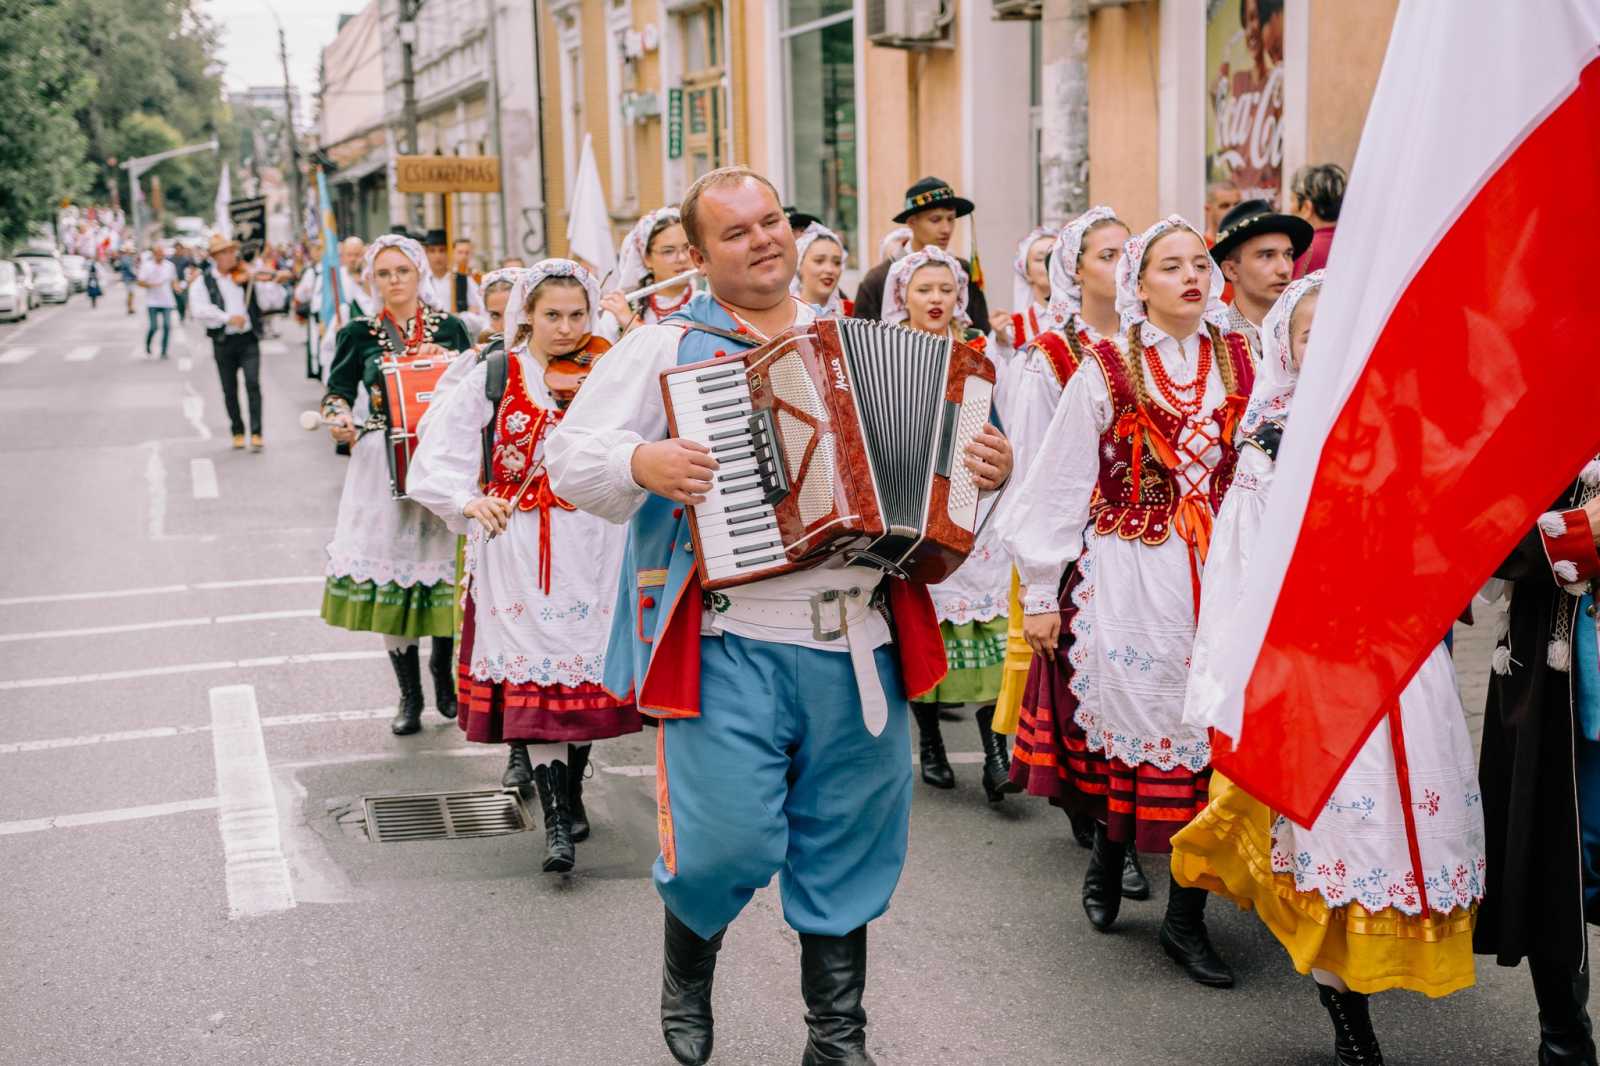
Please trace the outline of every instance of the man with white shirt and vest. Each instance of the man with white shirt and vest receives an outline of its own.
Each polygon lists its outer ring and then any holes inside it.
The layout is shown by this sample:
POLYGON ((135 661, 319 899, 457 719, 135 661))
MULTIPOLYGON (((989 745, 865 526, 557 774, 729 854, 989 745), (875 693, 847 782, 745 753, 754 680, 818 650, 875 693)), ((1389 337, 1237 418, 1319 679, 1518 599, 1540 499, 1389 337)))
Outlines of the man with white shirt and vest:
POLYGON ((260 338, 264 313, 280 310, 286 305, 288 293, 282 282, 288 280, 287 272, 252 271, 239 259, 239 243, 217 234, 211 240, 208 250, 211 262, 200 277, 201 285, 191 287, 191 311, 211 339, 229 420, 233 449, 244 449, 246 429, 238 399, 238 376, 243 371, 249 413, 250 447, 259 452, 263 446, 259 381, 260 338))
MULTIPOLYGON (((545 449, 553 489, 566 502, 630 527, 622 584, 605 664, 605 685, 613 694, 631 694, 641 711, 659 719, 657 779, 661 851, 652 873, 666 908, 661 1023, 668 1048, 679 1063, 706 1063, 712 1052, 711 982, 725 927, 777 872, 785 918, 799 934, 808 1037, 802 1063, 869 1065, 865 1033, 866 924, 886 910, 905 860, 911 797, 907 696, 930 691, 947 670, 943 647, 927 587, 834 561, 704 596, 699 586, 686 507, 703 503, 718 465, 704 445, 670 436, 658 375, 673 367, 747 350, 814 319, 812 309, 789 294, 797 256, 792 230, 772 184, 746 167, 729 167, 697 179, 680 210, 694 260, 710 287, 658 325, 638 327, 598 362, 545 449), (826 631, 814 622, 824 610, 842 624, 826 631)), ((963 457, 981 489, 993 490, 1010 474, 1010 445, 990 426, 963 457)))
POLYGON ((480 288, 471 273, 472 242, 466 238, 459 238, 454 242, 453 255, 444 229, 431 229, 427 234, 423 243, 430 269, 444 310, 460 318, 468 328, 469 336, 474 336, 488 324, 480 288))

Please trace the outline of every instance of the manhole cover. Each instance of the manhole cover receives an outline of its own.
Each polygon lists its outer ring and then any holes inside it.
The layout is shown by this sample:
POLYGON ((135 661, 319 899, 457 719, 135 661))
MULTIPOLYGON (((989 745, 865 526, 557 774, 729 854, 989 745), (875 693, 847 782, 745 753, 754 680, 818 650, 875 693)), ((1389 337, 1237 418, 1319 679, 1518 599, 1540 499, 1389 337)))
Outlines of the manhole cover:
POLYGON ((516 792, 511 790, 487 790, 471 792, 427 793, 366 797, 364 801, 369 838, 378 843, 476 837, 522 832, 532 828, 529 812, 516 792))

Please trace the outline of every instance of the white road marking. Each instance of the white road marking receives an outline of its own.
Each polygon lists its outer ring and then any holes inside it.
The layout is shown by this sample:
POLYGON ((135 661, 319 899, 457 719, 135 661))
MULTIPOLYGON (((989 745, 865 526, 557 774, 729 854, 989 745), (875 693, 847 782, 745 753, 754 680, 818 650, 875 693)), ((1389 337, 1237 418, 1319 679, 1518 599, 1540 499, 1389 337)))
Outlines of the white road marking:
POLYGON ((217 809, 220 801, 215 796, 197 799, 100 811, 0 823, 0 835, 8 835, 35 832, 52 829, 152 818, 179 813, 217 809))
POLYGON ((315 608, 305 608, 258 612, 218 616, 213 619, 216 624, 228 624, 258 621, 320 617, 321 611, 315 608))
POLYGON ((216 472, 212 460, 204 458, 190 460, 190 464, 193 498, 198 499, 216 499, 219 494, 216 472))
POLYGON ((0 643, 30 640, 61 639, 160 629, 191 627, 215 624, 233 624, 246 622, 320 617, 320 610, 307 608, 217 616, 193 616, 185 618, 92 627, 7 634, 0 634, 0 643))
POLYGON ((0 691, 135 679, 237 669, 250 669, 281 666, 387 658, 387 651, 352 651, 273 656, 250 659, 208 661, 139 669, 88 674, 0 681, 0 691))
POLYGON ((145 473, 150 508, 147 529, 150 539, 163 540, 166 509, 167 494, 166 487, 166 469, 160 453, 159 445, 151 443, 145 473))
POLYGON ((65 362, 85 362, 93 360, 99 353, 100 345, 80 345, 68 351, 65 356, 65 362))
POLYGON ((0 606, 11 606, 46 603, 95 600, 150 595, 159 595, 198 591, 206 591, 282 585, 324 583, 326 579, 322 576, 298 576, 233 580, 141 587, 116 590, 70 593, 58 593, 0 598, 0 606))
POLYGON ((189 381, 184 381, 185 395, 182 401, 182 407, 185 418, 194 430, 197 438, 203 440, 211 440, 214 434, 204 421, 204 399, 189 381))
POLYGON ((252 917, 296 906, 287 864, 282 850, 277 808, 253 685, 233 685, 210 690, 212 732, 219 805, 218 823, 225 854, 225 873, 230 918, 252 917))
POLYGON ((193 361, 191 357, 184 355, 178 358, 177 363, 177 368, 180 372, 187 373, 191 371, 193 366, 193 361))
MULTIPOLYGON (((161 739, 210 733, 211 725, 181 725, 14 742, 0 743, 0 755, 25 753, 151 739, 161 739)), ((395 712, 393 705, 370 709, 318 712, 263 717, 259 720, 264 728, 390 718, 395 712)))
POLYGON ((0 364, 18 364, 25 361, 36 353, 37 349, 33 347, 22 346, 10 348, 0 353, 0 364))

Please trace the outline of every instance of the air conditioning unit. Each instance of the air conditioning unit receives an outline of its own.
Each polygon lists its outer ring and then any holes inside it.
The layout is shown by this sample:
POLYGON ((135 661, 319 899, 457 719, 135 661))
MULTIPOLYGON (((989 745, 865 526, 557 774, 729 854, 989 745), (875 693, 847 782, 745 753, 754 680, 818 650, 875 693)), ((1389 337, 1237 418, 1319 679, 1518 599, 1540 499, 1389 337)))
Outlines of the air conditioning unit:
POLYGON ((997 20, 1039 20, 1042 14, 1042 0, 992 0, 992 17, 997 20))
POLYGON ((954 19, 954 0, 866 0, 865 7, 867 37, 871 42, 882 46, 911 49, 951 45, 950 32, 954 19))

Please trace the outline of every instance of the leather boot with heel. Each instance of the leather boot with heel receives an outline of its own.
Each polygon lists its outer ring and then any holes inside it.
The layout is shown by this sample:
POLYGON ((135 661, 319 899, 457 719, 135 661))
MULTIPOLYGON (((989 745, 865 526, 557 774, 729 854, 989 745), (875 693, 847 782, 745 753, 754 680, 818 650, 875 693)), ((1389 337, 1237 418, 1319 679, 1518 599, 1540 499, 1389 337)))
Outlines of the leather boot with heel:
POLYGON ((502 787, 507 788, 525 788, 530 786, 533 780, 531 764, 526 743, 512 740, 508 745, 508 763, 502 777, 502 787))
POLYGON ((714 1028, 711 1001, 715 964, 726 930, 720 930, 708 939, 702 939, 670 911, 666 909, 661 1009, 661 1027, 666 1045, 676 1061, 687 1066, 700 1066, 711 1058, 714 1040, 714 1028))
POLYGON ((944 789, 955 788, 955 778, 946 754, 940 724, 938 703, 910 703, 918 729, 920 769, 923 782, 933 787, 944 789))
POLYGON ((1211 945, 1204 920, 1204 911, 1208 895, 1205 889, 1182 887, 1174 879, 1170 884, 1166 916, 1158 934, 1159 942, 1167 954, 1185 970, 1192 980, 1208 987, 1232 988, 1235 976, 1211 945))
POLYGON ((391 650, 388 655, 400 689, 400 699, 396 714, 391 722, 391 732, 396 735, 407 735, 417 733, 421 727, 420 721, 423 708, 423 693, 420 674, 419 647, 413 644, 401 651, 391 650))
POLYGON ((1541 961, 1530 956, 1528 961, 1536 998, 1541 1035, 1537 1060, 1540 1066, 1596 1066, 1596 1052, 1591 1023, 1587 1010, 1589 983, 1587 971, 1559 962, 1541 961))
POLYGON ((433 637, 430 654, 429 667, 433 679, 437 711, 445 718, 454 720, 457 716, 457 701, 455 689, 456 664, 454 657, 454 640, 449 637, 433 637))
POLYGON ((1091 924, 1097 931, 1106 932, 1113 926, 1119 914, 1122 897, 1121 877, 1124 863, 1125 844, 1109 840, 1104 824, 1096 822, 1093 829, 1093 841, 1090 859, 1083 886, 1082 897, 1084 910, 1091 924))
POLYGON ((545 872, 569 872, 576 864, 568 793, 568 769, 562 761, 555 761, 534 768, 533 777, 540 799, 546 834, 546 855, 542 867, 545 872))
POLYGON ((992 725, 995 708, 993 704, 978 708, 975 714, 984 754, 982 785, 989 803, 1002 802, 1007 794, 1019 792, 1021 787, 1010 780, 1010 760, 1005 736, 993 731, 992 725))
POLYGON ((807 1041, 801 1062, 803 1066, 874 1066, 874 1061, 866 1049, 866 1015, 862 1002, 866 979, 867 945, 866 925, 840 937, 801 933, 801 978, 803 997, 806 1003, 807 1041))
POLYGON ((1151 893, 1151 888, 1140 863, 1137 849, 1128 846, 1125 852, 1125 857, 1121 877, 1121 894, 1124 899, 1139 901, 1149 900, 1151 893))
POLYGON ((1383 1066, 1383 1059, 1370 1018, 1368 996, 1352 991, 1340 992, 1319 982, 1318 987, 1319 996, 1334 1025, 1336 1061, 1339 1066, 1383 1066))
POLYGON ((573 842, 584 842, 590 835, 591 828, 582 799, 583 780, 588 769, 591 744, 568 744, 569 790, 569 807, 571 814, 573 842))

